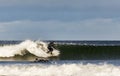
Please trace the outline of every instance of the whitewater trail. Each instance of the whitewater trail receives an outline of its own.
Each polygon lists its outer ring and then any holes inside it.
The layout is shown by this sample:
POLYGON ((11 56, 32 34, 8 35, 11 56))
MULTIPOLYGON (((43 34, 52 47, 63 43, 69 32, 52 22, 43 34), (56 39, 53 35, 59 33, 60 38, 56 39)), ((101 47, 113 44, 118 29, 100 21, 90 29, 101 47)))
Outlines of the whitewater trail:
POLYGON ((35 42, 30 40, 25 40, 27 41, 24 41, 19 44, 13 45, 9 45, 1 46, 0 49, 0 57, 14 57, 16 55, 25 55, 26 53, 26 51, 36 56, 40 57, 44 57, 57 56, 60 54, 58 50, 54 49, 53 52, 53 54, 52 55, 47 53, 45 53, 49 50, 47 48, 48 44, 44 42, 40 41, 39 42, 35 42))
POLYGON ((109 64, 99 64, 101 65, 94 64, 90 64, 90 63, 85 65, 85 64, 80 63, 78 64, 73 63, 69 64, 53 64, 49 65, 43 64, 22 64, 24 65, 20 64, 12 64, 14 65, 9 64, 5 66, 0 65, 0 76, 120 76, 120 66, 116 66, 109 64))

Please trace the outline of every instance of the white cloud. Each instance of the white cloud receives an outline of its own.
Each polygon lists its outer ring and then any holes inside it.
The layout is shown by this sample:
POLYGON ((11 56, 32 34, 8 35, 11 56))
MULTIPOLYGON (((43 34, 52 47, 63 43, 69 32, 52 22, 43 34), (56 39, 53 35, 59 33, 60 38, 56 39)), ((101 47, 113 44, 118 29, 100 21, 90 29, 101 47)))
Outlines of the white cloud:
POLYGON ((80 21, 66 22, 51 20, 53 21, 35 21, 25 20, 21 21, 5 22, 1 22, 0 25, 3 29, 1 30, 6 30, 1 33, 1 39, 24 39, 28 38, 35 39, 59 39, 57 40, 61 39, 68 40, 66 39, 72 40, 70 39, 75 40, 73 39, 82 40, 80 39, 85 40, 116 40, 120 39, 120 33, 119 35, 120 29, 120 23, 119 19, 108 19, 101 18, 97 19, 92 19, 80 21))

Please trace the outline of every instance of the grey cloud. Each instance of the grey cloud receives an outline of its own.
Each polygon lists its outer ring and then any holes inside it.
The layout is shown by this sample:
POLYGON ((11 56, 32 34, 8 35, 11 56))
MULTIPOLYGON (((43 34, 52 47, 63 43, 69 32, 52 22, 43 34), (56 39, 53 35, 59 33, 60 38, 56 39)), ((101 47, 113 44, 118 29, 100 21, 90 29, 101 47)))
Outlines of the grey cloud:
POLYGON ((56 9, 54 8, 71 9, 86 10, 95 10, 93 9, 98 10, 112 10, 110 9, 115 10, 119 10, 120 6, 120 0, 0 0, 0 6, 12 6, 27 7, 32 7, 45 8, 49 8, 54 9, 52 8, 56 9))
POLYGON ((112 19, 106 19, 103 18, 99 19, 91 19, 80 21, 66 22, 58 21, 52 20, 54 21, 28 21, 30 20, 20 21, 6 22, 0 23, 0 27, 1 26, 5 28, 2 30, 7 30, 1 33, 1 39, 3 38, 4 39, 8 38, 11 39, 11 38, 18 39, 24 39, 28 38, 35 39, 53 39, 62 40, 60 39, 69 40, 76 40, 74 39, 81 40, 79 39, 86 40, 84 39, 91 40, 89 39, 102 40, 106 39, 113 40, 118 39, 120 38, 119 34, 120 30, 120 20, 112 19), (2 37, 7 37, 5 38, 2 37))

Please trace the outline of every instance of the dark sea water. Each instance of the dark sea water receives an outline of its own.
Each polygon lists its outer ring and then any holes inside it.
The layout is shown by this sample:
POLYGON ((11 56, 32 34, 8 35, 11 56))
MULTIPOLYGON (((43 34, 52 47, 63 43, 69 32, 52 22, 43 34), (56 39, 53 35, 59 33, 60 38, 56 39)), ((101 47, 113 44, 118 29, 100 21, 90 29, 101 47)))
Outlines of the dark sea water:
MULTIPOLYGON (((44 56, 43 52, 40 50, 38 50, 38 46, 36 46, 40 41, 35 41, 29 40, 31 41, 0 41, 0 76, 119 76, 120 74, 120 41, 54 41, 56 45, 55 49, 59 50, 60 54, 57 56, 50 56, 46 58, 50 60, 47 62, 34 62, 36 58, 41 57, 39 56, 44 56)), ((45 43, 41 43, 43 44, 47 44, 52 41, 47 40, 49 41, 41 41, 45 43)))

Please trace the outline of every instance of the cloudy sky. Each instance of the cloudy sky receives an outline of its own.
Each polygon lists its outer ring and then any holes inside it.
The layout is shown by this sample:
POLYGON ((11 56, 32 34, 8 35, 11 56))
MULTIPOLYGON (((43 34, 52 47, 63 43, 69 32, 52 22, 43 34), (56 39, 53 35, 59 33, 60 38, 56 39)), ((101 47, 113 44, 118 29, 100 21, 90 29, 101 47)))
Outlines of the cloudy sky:
POLYGON ((35 40, 39 39, 44 40, 120 40, 120 0, 0 0, 0 40, 21 40, 30 39, 35 40))

